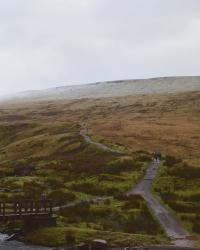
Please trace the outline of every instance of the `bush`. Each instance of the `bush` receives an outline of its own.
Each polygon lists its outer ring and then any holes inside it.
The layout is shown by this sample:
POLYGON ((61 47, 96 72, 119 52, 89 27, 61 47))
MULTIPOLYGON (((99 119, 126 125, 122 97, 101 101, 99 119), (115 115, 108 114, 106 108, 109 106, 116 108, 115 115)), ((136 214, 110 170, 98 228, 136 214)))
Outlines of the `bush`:
POLYGON ((151 156, 153 155, 148 154, 144 153, 146 154, 142 153, 144 154, 140 154, 136 157, 136 161, 147 162, 151 162, 153 157, 151 156))
POLYGON ((48 199, 52 199, 55 206, 56 205, 63 205, 76 199, 76 198, 75 194, 71 192, 64 189, 59 189, 55 190, 49 193, 48 198, 48 199))
POLYGON ((180 177, 185 179, 189 179, 200 178, 200 168, 198 167, 188 166, 188 165, 184 163, 185 164, 180 164, 176 165, 176 167, 171 168, 167 170, 167 173, 172 176, 175 176, 180 178, 180 177))
POLYGON ((69 218, 67 219, 72 219, 72 223, 73 221, 73 219, 79 217, 84 217, 85 220, 89 214, 90 208, 90 204, 87 202, 81 201, 83 202, 81 202, 77 204, 72 207, 68 207, 60 210, 61 212, 59 213, 63 216, 69 218))
POLYGON ((164 165, 169 166, 167 167, 172 167, 176 164, 182 162, 182 160, 173 156, 166 155, 165 158, 164 165))
POLYGON ((125 171, 140 170, 143 166, 144 165, 140 162, 129 159, 119 159, 108 163, 103 169, 103 172, 111 174, 120 174, 120 173, 125 171))
POLYGON ((197 216, 192 228, 192 231, 196 233, 200 233, 200 216, 197 216))
POLYGON ((31 199, 40 199, 41 195, 43 192, 44 188, 43 184, 37 181, 26 181, 25 183, 24 181, 23 187, 23 191, 26 198, 31 199))
POLYGON ((94 217, 95 219, 99 217, 102 218, 103 218, 109 215, 113 212, 111 207, 105 206, 92 206, 90 209, 90 215, 94 217))
POLYGON ((198 204, 190 203, 188 202, 168 201, 168 204, 173 210, 184 213, 196 213, 200 211, 200 205, 198 204))
POLYGON ((47 179, 46 177, 45 184, 46 186, 47 184, 50 188, 55 189, 62 188, 64 187, 64 183, 63 178, 49 177, 47 179))
POLYGON ((102 194, 102 190, 99 190, 98 184, 97 186, 95 183, 89 182, 82 182, 80 183, 72 183, 74 184, 70 185, 70 189, 75 190, 73 191, 81 192, 94 195, 101 194, 102 194))
POLYGON ((138 213, 130 213, 128 217, 127 221, 125 225, 125 232, 130 233, 145 233, 153 235, 154 234, 158 234, 158 232, 162 233, 162 230, 160 226, 154 219, 151 214, 148 210, 147 207, 144 206, 142 210, 138 213))
POLYGON ((104 186, 96 182, 84 181, 86 182, 75 183, 71 184, 69 188, 75 191, 80 192, 81 192, 92 195, 110 195, 115 196, 120 194, 123 192, 119 187, 115 187, 112 185, 104 186))
POLYGON ((126 209, 124 210, 134 208, 139 209, 143 206, 144 202, 143 198, 139 195, 132 195, 128 197, 127 196, 127 200, 122 208, 122 209, 126 209))
POLYGON ((190 194, 189 195, 181 197, 184 201, 197 202, 199 202, 200 200, 200 192, 196 193, 190 194))

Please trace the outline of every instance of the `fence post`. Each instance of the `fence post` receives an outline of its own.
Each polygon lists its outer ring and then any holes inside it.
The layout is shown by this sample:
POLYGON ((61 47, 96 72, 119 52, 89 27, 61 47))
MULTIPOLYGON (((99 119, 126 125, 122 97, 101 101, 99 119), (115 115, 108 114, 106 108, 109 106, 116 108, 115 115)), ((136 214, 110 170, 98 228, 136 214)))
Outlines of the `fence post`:
POLYGON ((44 212, 48 211, 47 210, 47 201, 45 201, 43 202, 44 206, 44 212))
POLYGON ((51 215, 53 211, 52 210, 52 201, 49 201, 50 211, 50 215, 51 215))
POLYGON ((27 213, 28 209, 28 201, 26 199, 24 202, 24 209, 25 211, 23 212, 27 213))
POLYGON ((5 212, 6 208, 6 205, 4 201, 3 204, 3 221, 5 218, 5 214, 6 210, 5 212))
POLYGON ((33 213, 33 201, 31 201, 30 204, 30 213, 33 213))
POLYGON ((22 211, 22 203, 21 202, 17 203, 19 204, 19 214, 21 217, 22 211))

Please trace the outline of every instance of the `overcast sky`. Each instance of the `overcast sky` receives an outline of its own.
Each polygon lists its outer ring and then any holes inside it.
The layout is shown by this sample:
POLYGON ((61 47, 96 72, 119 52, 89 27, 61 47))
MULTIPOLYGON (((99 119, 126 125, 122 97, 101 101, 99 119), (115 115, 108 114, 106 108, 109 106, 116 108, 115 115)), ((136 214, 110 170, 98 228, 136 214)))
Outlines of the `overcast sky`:
POLYGON ((182 75, 200 75, 200 0, 195 0, 0 0, 0 95, 26 90, 46 88, 56 86, 86 83, 107 80, 154 77, 159 76, 182 75))

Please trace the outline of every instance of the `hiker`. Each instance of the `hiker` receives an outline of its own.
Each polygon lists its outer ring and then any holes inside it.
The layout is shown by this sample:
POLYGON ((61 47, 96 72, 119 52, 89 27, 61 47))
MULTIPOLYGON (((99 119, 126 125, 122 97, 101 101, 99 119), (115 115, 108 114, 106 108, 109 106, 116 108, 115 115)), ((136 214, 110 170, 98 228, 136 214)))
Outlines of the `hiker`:
POLYGON ((154 152, 154 158, 157 162, 158 161, 161 159, 161 153, 159 151, 155 151, 157 152, 154 152))

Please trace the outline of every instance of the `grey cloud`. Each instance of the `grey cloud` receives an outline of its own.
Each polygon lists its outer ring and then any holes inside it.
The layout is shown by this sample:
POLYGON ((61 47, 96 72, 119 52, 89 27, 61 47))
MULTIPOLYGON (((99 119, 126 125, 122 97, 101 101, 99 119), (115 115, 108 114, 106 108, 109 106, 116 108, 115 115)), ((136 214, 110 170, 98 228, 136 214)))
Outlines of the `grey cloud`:
POLYGON ((28 89, 44 88, 66 84, 80 83, 129 78, 142 78, 156 76, 179 75, 199 75, 200 37, 200 0, 171 0, 165 1, 155 0, 28 0, 0 0, 0 95, 28 89))

